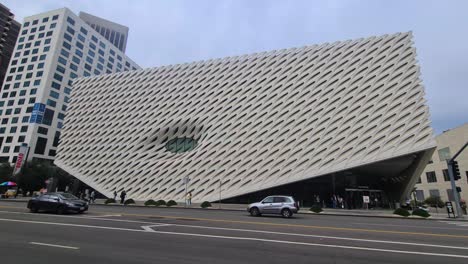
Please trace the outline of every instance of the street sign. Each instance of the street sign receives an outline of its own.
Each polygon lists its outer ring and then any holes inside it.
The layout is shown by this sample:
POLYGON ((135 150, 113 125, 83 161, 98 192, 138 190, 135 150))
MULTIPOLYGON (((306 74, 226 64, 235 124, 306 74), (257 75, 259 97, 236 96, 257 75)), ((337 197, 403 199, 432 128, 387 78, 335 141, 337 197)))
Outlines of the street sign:
POLYGON ((368 204, 370 201, 369 196, 363 196, 363 202, 368 204))

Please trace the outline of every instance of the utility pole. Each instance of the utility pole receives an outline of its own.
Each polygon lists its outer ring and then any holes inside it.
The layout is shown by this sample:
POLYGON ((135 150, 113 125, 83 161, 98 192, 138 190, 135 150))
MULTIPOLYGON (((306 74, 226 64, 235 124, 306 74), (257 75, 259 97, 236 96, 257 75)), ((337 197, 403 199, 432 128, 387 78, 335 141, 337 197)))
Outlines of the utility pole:
POLYGON ((455 160, 462 151, 468 146, 468 142, 449 160, 447 160, 448 171, 451 183, 452 191, 454 197, 456 209, 457 209, 457 217, 462 218, 463 218, 463 213, 460 204, 460 198, 459 193, 456 186, 455 181, 454 168, 454 164, 455 160))
POLYGON ((221 209, 221 191, 222 183, 221 178, 220 176, 219 183, 219 209, 221 209))

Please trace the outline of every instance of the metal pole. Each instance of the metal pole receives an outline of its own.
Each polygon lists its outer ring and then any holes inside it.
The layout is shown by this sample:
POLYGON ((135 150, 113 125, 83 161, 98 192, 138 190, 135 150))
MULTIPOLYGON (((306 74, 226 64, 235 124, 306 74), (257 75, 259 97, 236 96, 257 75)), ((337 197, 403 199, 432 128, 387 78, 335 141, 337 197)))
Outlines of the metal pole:
POLYGON ((188 176, 184 177, 185 189, 184 204, 184 208, 188 207, 187 206, 187 184, 188 180, 187 182, 187 177, 188 176))
POLYGON ((220 175, 219 184, 219 209, 221 209, 221 190, 222 184, 221 177, 220 175))
POLYGON ((457 211, 457 217, 462 218, 463 216, 462 210, 460 205, 460 201, 458 191, 457 191, 453 173, 452 163, 451 161, 453 160, 447 160, 448 170, 449 175, 452 189, 453 197, 454 195, 455 204, 457 211))

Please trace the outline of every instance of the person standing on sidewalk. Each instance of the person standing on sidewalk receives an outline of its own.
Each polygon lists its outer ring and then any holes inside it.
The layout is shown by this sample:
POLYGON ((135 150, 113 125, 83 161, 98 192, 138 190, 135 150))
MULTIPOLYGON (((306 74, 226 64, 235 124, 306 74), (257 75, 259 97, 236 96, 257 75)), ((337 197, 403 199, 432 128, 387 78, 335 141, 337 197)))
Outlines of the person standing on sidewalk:
POLYGON ((187 193, 186 200, 187 207, 188 206, 192 205, 191 204, 191 201, 192 195, 191 192, 187 193))
POLYGON ((117 199, 117 196, 118 194, 116 190, 115 190, 113 194, 114 196, 114 201, 118 200, 117 199))
POLYGON ((93 190, 90 195, 90 199, 91 203, 95 203, 95 191, 93 190))
POLYGON ((126 195, 125 189, 124 191, 123 189, 120 195, 121 201, 121 202, 119 203, 124 204, 125 199, 126 195))

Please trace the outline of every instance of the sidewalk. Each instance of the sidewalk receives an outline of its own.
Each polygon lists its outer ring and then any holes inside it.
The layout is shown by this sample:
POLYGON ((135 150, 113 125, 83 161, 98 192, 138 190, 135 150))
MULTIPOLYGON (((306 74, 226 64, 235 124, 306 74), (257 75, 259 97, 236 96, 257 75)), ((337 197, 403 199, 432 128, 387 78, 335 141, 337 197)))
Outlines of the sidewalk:
MULTIPOLYGON (((431 217, 425 219, 417 216, 403 217, 393 214, 393 210, 373 210, 355 209, 351 210, 343 209, 323 208, 323 212, 317 215, 343 216, 366 217, 388 218, 403 219, 435 220, 460 221, 468 221, 468 216, 464 216, 464 218, 448 218, 448 216, 445 212, 445 208, 438 209, 437 213, 435 208, 431 208, 430 211, 431 217)), ((174 208, 183 208, 197 210, 211 210, 234 211, 240 211, 245 212, 247 207, 245 204, 226 204, 212 203, 212 207, 204 209, 200 207, 200 203, 193 203, 191 206, 185 207, 183 203, 178 203, 178 205, 170 207, 162 206, 156 208, 165 208, 169 209, 174 208)), ((27 197, 17 197, 19 198, 0 199, 0 202, 26 202, 31 198, 27 197)), ((106 199, 96 199, 96 203, 90 204, 93 206, 123 206, 119 203, 111 204, 104 204, 106 199)), ((149 208, 153 206, 145 206, 143 201, 135 201, 135 204, 129 205, 132 207, 142 207, 149 208)), ((306 208, 302 207, 299 214, 316 214, 311 212, 306 208)))

